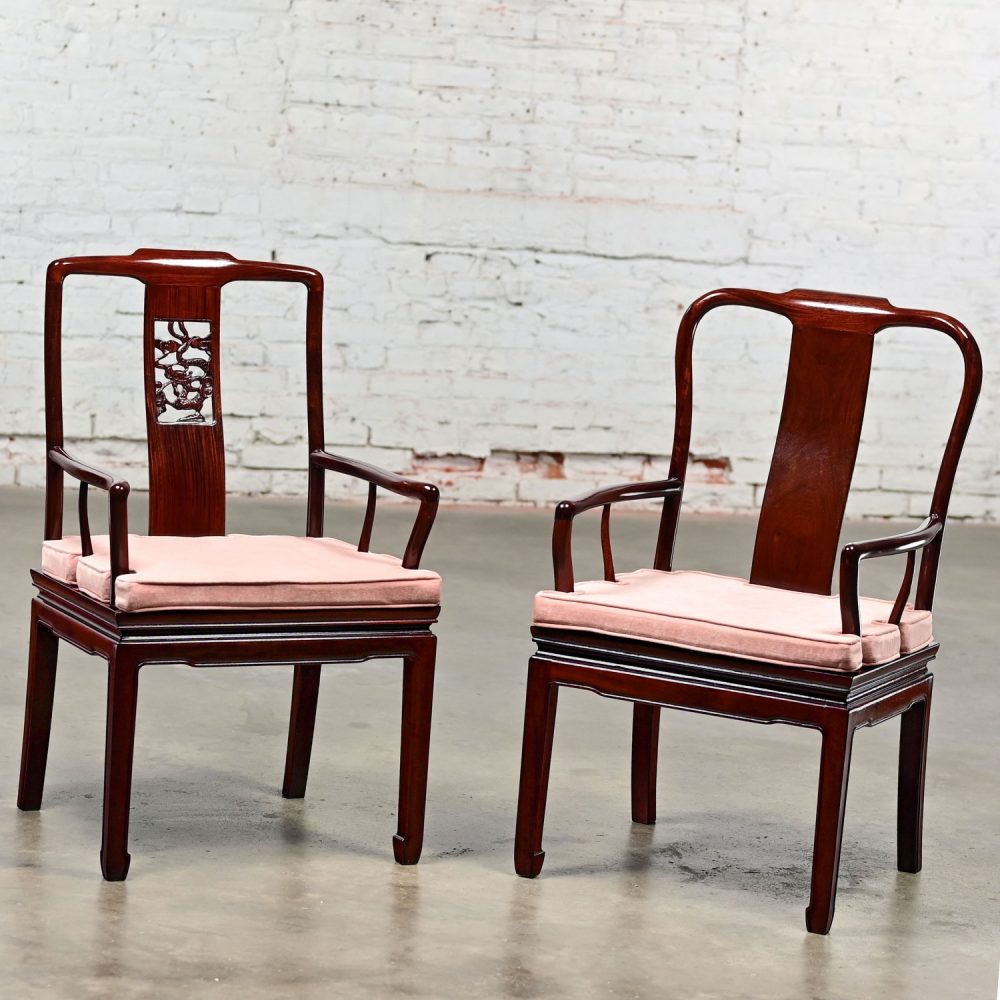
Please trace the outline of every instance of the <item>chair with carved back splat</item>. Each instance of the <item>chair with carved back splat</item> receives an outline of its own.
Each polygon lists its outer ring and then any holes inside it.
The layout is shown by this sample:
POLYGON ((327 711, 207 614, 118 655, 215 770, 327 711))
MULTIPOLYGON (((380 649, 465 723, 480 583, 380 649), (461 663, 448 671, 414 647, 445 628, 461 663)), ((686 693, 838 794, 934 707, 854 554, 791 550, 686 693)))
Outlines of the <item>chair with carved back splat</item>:
POLYGON ((140 250, 127 257, 73 257, 53 262, 47 272, 45 327, 47 482, 42 568, 31 573, 38 593, 32 602, 27 698, 18 803, 22 810, 40 809, 50 729, 59 639, 108 659, 108 698, 101 867, 106 880, 124 880, 129 866, 127 839, 139 667, 151 663, 186 663, 192 666, 294 664, 293 693, 282 795, 293 798, 304 796, 311 751, 321 664, 398 656, 404 663, 398 829, 393 844, 397 862, 416 864, 422 845, 436 639, 429 628, 439 614, 440 577, 417 567, 438 507, 438 488, 328 453, 324 447, 322 367, 323 277, 314 269, 276 263, 240 261, 225 253, 140 250), (218 349, 221 290, 233 281, 300 282, 307 290, 306 320, 308 491, 306 537, 226 535, 225 463, 218 349), (130 486, 71 457, 64 447, 60 343, 64 280, 77 274, 129 277, 145 285, 144 331, 145 391, 149 463, 149 535, 128 535, 126 508, 130 486), (368 482, 368 503, 358 546, 323 537, 325 472, 330 470, 368 482), (369 552, 378 487, 420 502, 402 560, 369 552), (90 537, 87 503, 89 486, 109 493, 109 535, 90 537), (79 480, 79 537, 62 537, 64 474, 79 480))
POLYGON ((543 866, 542 835, 558 690, 566 685, 633 702, 632 761, 632 819, 640 823, 654 823, 660 706, 767 723, 784 723, 820 729, 822 741, 810 900, 805 919, 809 932, 828 933, 833 917, 853 731, 901 715, 897 815, 897 862, 900 871, 917 872, 921 866, 923 795, 932 676, 927 667, 939 649, 932 637, 930 613, 945 521, 956 469, 981 384, 982 366, 976 343, 964 325, 941 313, 896 308, 886 300, 801 290, 780 294, 727 288, 703 295, 684 313, 677 339, 675 428, 669 479, 603 489, 557 505, 553 536, 555 589, 537 595, 532 633, 538 648, 529 663, 515 849, 517 874, 534 878, 543 866), (672 556, 689 454, 692 411, 692 345, 698 323, 709 311, 722 306, 744 306, 780 314, 793 328, 783 408, 759 521, 749 580, 672 570, 672 556), (839 598, 830 595, 843 517, 860 439, 875 335, 886 327, 928 327, 955 340, 964 358, 964 383, 925 522, 910 532, 846 545, 839 557, 839 598), (616 575, 608 530, 611 504, 649 498, 664 498, 653 568, 616 575), (574 516, 600 506, 604 580, 575 584, 570 537, 574 516), (863 559, 906 554, 902 585, 892 603, 859 598, 859 564, 863 559), (909 604, 917 551, 922 552, 914 600, 909 604))

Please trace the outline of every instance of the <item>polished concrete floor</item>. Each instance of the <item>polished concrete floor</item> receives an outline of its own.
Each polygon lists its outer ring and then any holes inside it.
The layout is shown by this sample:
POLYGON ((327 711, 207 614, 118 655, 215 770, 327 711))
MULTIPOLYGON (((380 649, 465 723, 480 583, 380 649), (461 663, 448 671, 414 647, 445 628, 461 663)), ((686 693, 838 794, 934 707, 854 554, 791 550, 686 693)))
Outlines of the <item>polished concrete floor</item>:
MULTIPOLYGON (((1000 528, 956 525, 949 532, 935 614, 943 653, 936 665, 923 874, 899 875, 894 868, 895 722, 859 733, 855 746, 836 921, 829 938, 804 932, 818 749, 817 733, 672 712, 662 718, 659 824, 650 828, 630 824, 628 794, 629 706, 571 690, 560 699, 546 836, 547 868, 535 882, 512 874, 512 846, 531 593, 549 582, 549 513, 443 509, 424 562, 446 579, 424 858, 415 869, 392 862, 400 670, 392 660, 325 669, 308 797, 286 802, 279 793, 291 675, 287 668, 226 669, 146 668, 141 682, 131 835, 132 867, 127 883, 105 884, 98 867, 105 675, 103 662, 66 648, 61 657, 45 802, 39 814, 20 814, 15 807, 30 588, 26 571, 36 558, 42 517, 39 492, 0 490, 0 597, 6 664, 0 676, 0 996, 7 998, 257 997, 778 998, 797 1000, 994 997, 1000 956, 1000 664, 996 653, 1000 528)), ((679 564, 740 573, 748 565, 753 525, 745 520, 689 518, 682 529, 679 564)), ((297 532, 304 521, 300 502, 245 500, 232 503, 230 530, 297 532)), ((620 566, 640 565, 651 550, 655 516, 623 513, 615 527, 620 566)), ((404 508, 387 508, 374 547, 395 550, 404 534, 404 508)), ((886 560, 865 570, 870 592, 888 592, 900 568, 886 560)), ((580 569, 596 571, 594 536, 580 531, 580 569)), ((359 522, 357 509, 333 509, 330 531, 359 522)), ((854 538, 883 533, 885 525, 848 525, 854 538)))

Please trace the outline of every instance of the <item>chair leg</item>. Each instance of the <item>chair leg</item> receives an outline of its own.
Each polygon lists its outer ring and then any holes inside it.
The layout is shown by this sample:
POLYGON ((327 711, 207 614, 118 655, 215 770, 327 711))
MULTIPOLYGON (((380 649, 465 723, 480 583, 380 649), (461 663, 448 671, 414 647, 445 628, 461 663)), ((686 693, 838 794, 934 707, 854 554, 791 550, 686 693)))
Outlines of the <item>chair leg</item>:
POLYGON ((127 849, 134 742, 138 687, 138 674, 141 663, 128 651, 119 646, 109 659, 109 667, 101 864, 104 878, 109 881, 125 880, 129 868, 130 856, 127 849))
POLYGON ((294 668, 293 689, 282 793, 285 798, 302 798, 305 794, 312 748, 320 680, 321 664, 297 664, 294 668))
POLYGON ((899 871, 917 873, 922 868, 922 836, 924 791, 931 698, 931 682, 927 682, 926 698, 912 705, 901 717, 897 805, 897 867, 899 871))
POLYGON ((633 707, 632 752, 631 762, 631 806, 633 823, 654 824, 656 820, 656 793, 658 742, 660 717, 659 706, 636 702, 633 707))
POLYGON ((436 639, 432 636, 422 641, 418 651, 407 655, 404 660, 398 822, 397 832, 392 840, 395 860, 402 865, 416 864, 420 858, 423 842, 436 650, 436 639))
POLYGON ((542 838, 558 697, 558 686, 550 680, 548 666, 545 661, 532 657, 529 663, 515 842, 515 871, 522 877, 533 878, 540 874, 544 861, 542 838))
POLYGON ((41 805, 50 735, 58 652, 58 638, 38 617, 36 607, 32 604, 29 648, 27 688, 19 785, 17 803, 19 810, 36 811, 41 805))
POLYGON ((854 726, 847 712, 841 712, 822 729, 822 745, 812 871, 810 901, 806 913, 806 926, 811 933, 824 934, 829 932, 834 915, 851 752, 853 739, 854 726))

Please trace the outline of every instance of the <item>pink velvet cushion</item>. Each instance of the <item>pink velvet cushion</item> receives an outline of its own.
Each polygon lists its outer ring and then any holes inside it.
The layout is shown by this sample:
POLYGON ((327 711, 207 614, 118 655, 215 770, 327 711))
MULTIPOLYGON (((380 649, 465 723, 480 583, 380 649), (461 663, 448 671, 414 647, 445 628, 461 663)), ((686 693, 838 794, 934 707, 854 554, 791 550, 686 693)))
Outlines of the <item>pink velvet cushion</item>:
POLYGON ((645 569, 619 575, 616 582, 598 581, 578 583, 575 592, 542 591, 535 597, 534 620, 536 624, 579 629, 654 641, 687 648, 767 661, 851 672, 865 665, 885 662, 931 642, 931 613, 909 609, 904 614, 902 630, 887 622, 892 602, 864 598, 861 602, 862 638, 841 633, 839 599, 753 585, 742 579, 692 571, 665 572, 645 569))
MULTIPOLYGON (((243 535, 189 537, 129 535, 129 571, 116 581, 116 606, 123 610, 160 610, 180 608, 210 608, 405 605, 434 605, 440 603, 441 579, 435 572, 402 568, 400 560, 390 555, 358 552, 357 547, 336 539, 243 535)), ((94 537, 94 556, 76 558, 76 582, 80 590, 105 603, 110 600, 110 569, 107 536, 94 537)), ((49 563, 55 565, 55 553, 49 553, 49 563)), ((73 539, 63 539, 69 549, 73 539)), ((47 559, 43 548, 43 570, 47 559)))
MULTIPOLYGON (((60 539, 47 540, 42 543, 41 569, 46 574, 67 583, 75 584, 77 564, 82 552, 80 536, 67 536, 60 539)), ((92 536, 92 546, 95 554, 107 556, 108 552, 108 535, 92 536)))

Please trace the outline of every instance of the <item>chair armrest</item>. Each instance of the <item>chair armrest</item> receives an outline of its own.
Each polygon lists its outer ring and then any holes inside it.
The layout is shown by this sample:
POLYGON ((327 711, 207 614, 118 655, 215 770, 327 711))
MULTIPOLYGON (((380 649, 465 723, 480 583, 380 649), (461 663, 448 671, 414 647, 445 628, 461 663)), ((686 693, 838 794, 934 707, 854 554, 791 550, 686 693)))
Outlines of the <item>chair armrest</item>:
POLYGON ((619 502, 664 497, 681 491, 682 485, 678 479, 665 479, 665 480, 646 482, 632 482, 596 490, 559 503, 556 510, 556 519, 571 519, 586 510, 619 502))
POLYGON ((369 483, 368 502, 363 529, 358 545, 359 551, 368 551, 374 518, 376 499, 376 488, 381 487, 395 494, 418 501, 420 506, 403 555, 402 564, 404 568, 417 568, 436 515, 441 492, 437 486, 398 475, 367 463, 339 456, 317 449, 310 453, 310 469, 329 470, 350 476, 369 483))
POLYGON ((130 487, 128 482, 116 479, 108 473, 96 469, 72 457, 61 446, 49 449, 48 458, 53 464, 79 481, 80 490, 78 507, 82 555, 87 556, 93 553, 87 502, 89 486, 94 486, 107 492, 109 497, 109 550, 111 573, 111 607, 115 604, 115 581, 121 575, 129 572, 127 504, 130 487))
POLYGON ((677 478, 641 483, 633 482, 600 489, 561 502, 556 506, 552 542, 552 548, 555 582, 555 589, 566 592, 574 590, 574 580, 572 560, 572 521, 578 514, 598 506, 602 506, 601 539, 605 573, 605 579, 614 581, 615 577, 610 537, 610 508, 614 503, 679 495, 684 486, 677 478))
POLYGON ((110 491, 117 481, 108 473, 96 469, 72 457, 61 447, 55 447, 49 450, 48 456, 51 461, 83 484, 92 485, 106 491, 110 491))
POLYGON ((938 538, 944 527, 943 519, 936 515, 931 515, 915 529, 895 535, 861 541, 845 545, 841 553, 840 566, 840 604, 843 633, 861 635, 861 622, 859 600, 860 562, 865 559, 904 554, 908 557, 903 582, 888 620, 895 624, 899 624, 911 586, 916 552, 928 546, 938 538))
POLYGON ((434 485, 410 479, 361 461, 331 454, 323 450, 314 450, 309 457, 312 465, 351 476, 381 487, 397 494, 423 501, 426 496, 439 496, 439 489, 434 485))

